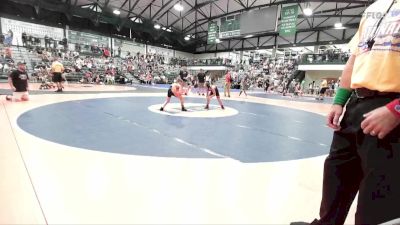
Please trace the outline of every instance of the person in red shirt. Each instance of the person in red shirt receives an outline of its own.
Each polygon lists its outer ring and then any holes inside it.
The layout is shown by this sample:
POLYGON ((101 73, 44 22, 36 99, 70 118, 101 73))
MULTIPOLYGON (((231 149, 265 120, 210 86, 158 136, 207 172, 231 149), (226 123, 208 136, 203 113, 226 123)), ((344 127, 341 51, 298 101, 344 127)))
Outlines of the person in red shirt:
POLYGON ((109 50, 107 49, 109 48, 105 48, 103 54, 105 58, 109 58, 111 55, 109 50))

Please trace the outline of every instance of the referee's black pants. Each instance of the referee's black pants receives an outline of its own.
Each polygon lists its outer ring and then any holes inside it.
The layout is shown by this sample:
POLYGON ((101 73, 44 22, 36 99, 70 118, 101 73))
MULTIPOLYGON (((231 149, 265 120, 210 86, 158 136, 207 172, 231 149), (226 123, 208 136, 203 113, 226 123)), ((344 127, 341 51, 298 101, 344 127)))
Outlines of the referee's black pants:
POLYGON ((378 224, 400 217, 400 127, 396 128, 382 140, 372 136, 364 134, 360 123, 364 120, 363 115, 377 108, 385 105, 392 101, 395 97, 376 96, 378 97, 360 99, 353 95, 350 99, 347 108, 341 123, 342 129, 334 133, 333 139, 330 152, 324 164, 323 193, 318 224, 325 224, 340 225, 344 223, 350 207, 358 191, 359 191, 357 211, 355 217, 355 224, 378 224))

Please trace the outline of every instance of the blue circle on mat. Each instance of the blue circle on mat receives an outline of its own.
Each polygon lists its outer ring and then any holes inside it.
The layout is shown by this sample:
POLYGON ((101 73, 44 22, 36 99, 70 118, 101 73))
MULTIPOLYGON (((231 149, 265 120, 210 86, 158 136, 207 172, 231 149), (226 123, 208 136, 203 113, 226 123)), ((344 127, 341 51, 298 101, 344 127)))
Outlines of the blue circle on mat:
MULTIPOLYGON (((158 114, 149 111, 148 106, 161 103, 166 99, 161 97, 124 97, 122 98, 108 98, 70 101, 43 106, 26 112, 18 118, 17 123, 26 132, 43 139, 65 145, 80 148, 113 153, 149 156, 187 158, 230 158, 247 163, 283 161, 308 158, 327 154, 332 133, 324 124, 324 117, 317 114, 275 106, 237 101, 225 101, 224 104, 239 111, 235 116, 219 118, 196 118, 176 117, 158 114)), ((196 98, 185 98, 186 102, 204 104, 204 99, 196 98)), ((215 99, 211 104, 218 104, 215 99)), ((175 98, 171 102, 178 102, 175 98)))

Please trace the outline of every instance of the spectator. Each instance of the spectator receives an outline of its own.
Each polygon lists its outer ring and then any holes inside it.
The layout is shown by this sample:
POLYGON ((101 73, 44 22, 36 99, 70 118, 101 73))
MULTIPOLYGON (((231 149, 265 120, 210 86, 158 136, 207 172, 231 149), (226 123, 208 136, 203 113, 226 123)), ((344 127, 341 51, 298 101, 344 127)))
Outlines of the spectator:
POLYGON ((225 80, 224 93, 225 98, 226 96, 230 97, 230 92, 231 86, 233 79, 231 75, 231 71, 230 73, 229 69, 225 76, 225 80))
POLYGON ((8 82, 13 93, 13 95, 11 96, 6 96, 6 100, 13 101, 28 101, 29 99, 29 92, 28 94, 29 88, 29 81, 28 83, 29 78, 27 73, 26 71, 26 67, 24 62, 18 62, 17 67, 18 65, 18 69, 11 72, 8 78, 8 82))

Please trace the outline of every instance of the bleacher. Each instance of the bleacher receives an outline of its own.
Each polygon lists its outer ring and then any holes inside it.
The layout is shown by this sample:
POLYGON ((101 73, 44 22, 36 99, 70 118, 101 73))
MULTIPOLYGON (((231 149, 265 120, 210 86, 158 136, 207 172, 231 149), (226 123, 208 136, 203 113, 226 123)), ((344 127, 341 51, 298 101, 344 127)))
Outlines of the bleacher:
MULTIPOLYGON (((32 73, 36 64, 41 61, 36 52, 29 52, 27 48, 23 47, 13 46, 8 47, 11 49, 12 53, 12 58, 15 64, 18 62, 22 61, 26 63, 26 67, 29 75, 32 73)), ((0 72, 0 79, 7 79, 8 77, 8 71, 2 70, 0 72)), ((5 47, 4 46, 0 46, 1 50, 3 51, 5 47)), ((9 66, 10 70, 11 68, 11 63, 9 66)))
MULTIPOLYGON (((10 46, 12 53, 12 58, 15 64, 20 61, 25 62, 29 77, 35 72, 35 68, 40 65, 48 65, 52 62, 44 62, 38 53, 33 49, 29 49, 25 47, 21 46, 10 46)), ((139 76, 145 72, 138 69, 136 69, 130 73, 125 73, 115 77, 115 83, 143 83, 143 79, 139 76), (120 82, 120 78, 125 78, 125 82, 120 82)), ((171 83, 178 77, 179 73, 179 68, 172 66, 167 69, 161 70, 157 70, 153 71, 153 77, 157 76, 160 77, 164 76, 166 79, 161 81, 160 83, 171 83)), ((76 72, 73 69, 70 73, 65 73, 65 77, 68 82, 80 82, 85 75, 88 70, 87 68, 82 68, 81 72, 76 72)), ((102 76, 105 74, 105 63, 97 63, 97 68, 95 68, 96 73, 102 76)), ((117 68, 121 68, 125 62, 122 58, 117 57, 112 60, 114 60, 113 65, 117 68)), ((68 60, 61 60, 65 68, 73 68, 75 64, 75 60, 72 59, 68 60)), ((7 71, 0 70, 0 79, 5 80, 8 78, 8 71, 13 69, 10 64, 9 70, 7 71)), ((84 58, 88 56, 97 58, 101 55, 96 54, 84 53, 81 52, 80 57, 84 58)), ((0 46, 1 50, 4 50, 5 46, 0 46)))

